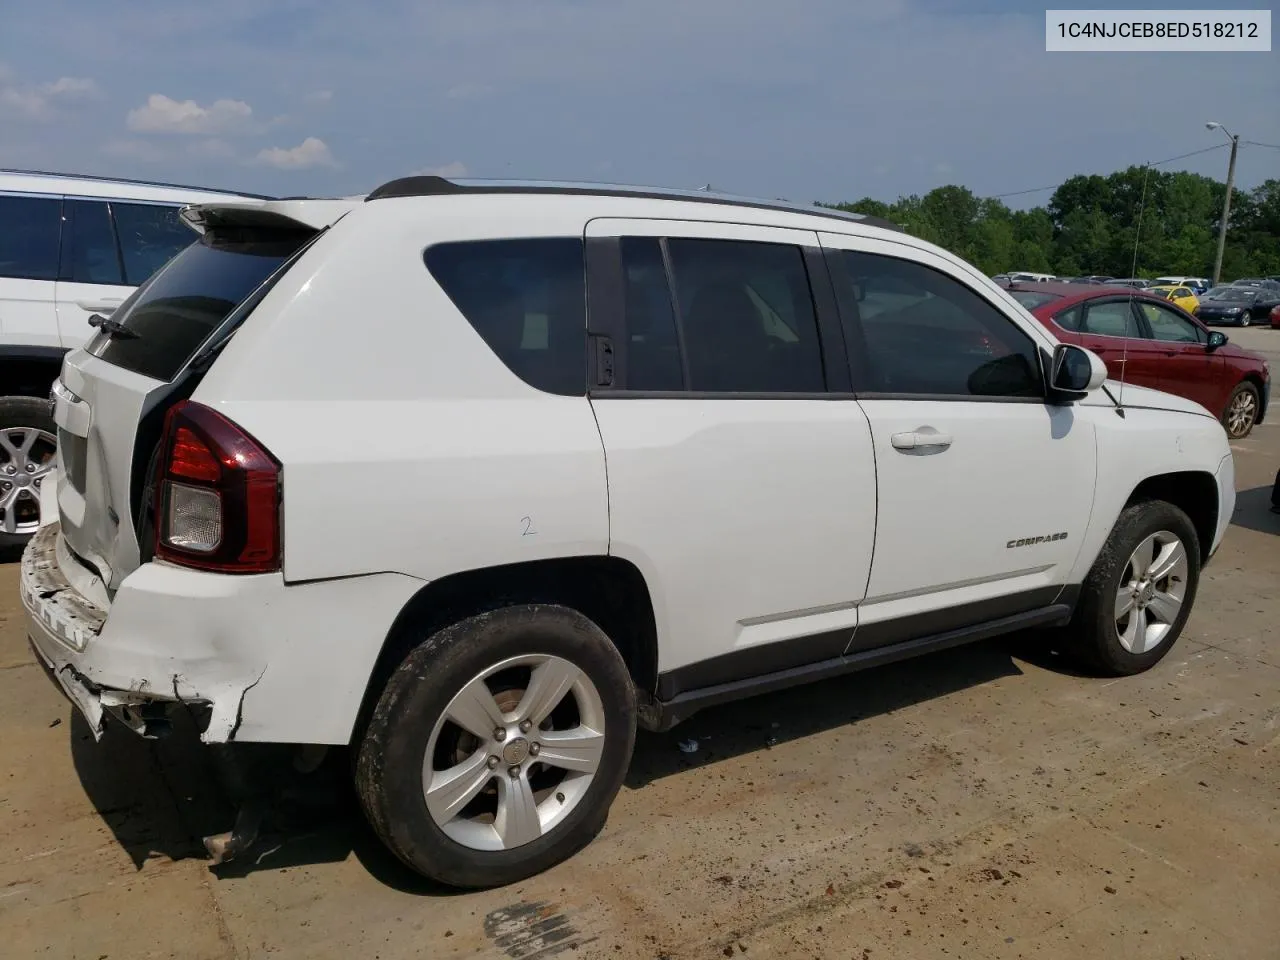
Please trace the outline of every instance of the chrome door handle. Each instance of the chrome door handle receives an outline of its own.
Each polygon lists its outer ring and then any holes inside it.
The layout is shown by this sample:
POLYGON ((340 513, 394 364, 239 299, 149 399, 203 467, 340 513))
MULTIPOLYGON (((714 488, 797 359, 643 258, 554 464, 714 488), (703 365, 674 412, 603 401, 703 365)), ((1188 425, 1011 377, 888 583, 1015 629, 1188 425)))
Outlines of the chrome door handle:
POLYGON ((908 450, 923 448, 948 448, 952 443, 952 436, 936 432, 910 431, 893 434, 891 438, 891 444, 895 449, 908 450))

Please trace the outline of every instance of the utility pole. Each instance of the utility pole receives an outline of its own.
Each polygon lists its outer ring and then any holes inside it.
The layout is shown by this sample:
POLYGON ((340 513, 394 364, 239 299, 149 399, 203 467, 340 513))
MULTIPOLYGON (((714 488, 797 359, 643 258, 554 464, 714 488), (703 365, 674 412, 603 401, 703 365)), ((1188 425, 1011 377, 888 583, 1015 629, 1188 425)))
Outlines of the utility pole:
POLYGON ((1231 149, 1224 201, 1218 234, 1217 247, 1212 277, 1212 285, 1217 286, 1220 280, 1227 228, 1230 212, 1230 206, 1239 141, 1239 135, 1232 135, 1221 124, 1210 122, 1205 125, 1210 129, 1221 129, 1231 140, 1231 149))

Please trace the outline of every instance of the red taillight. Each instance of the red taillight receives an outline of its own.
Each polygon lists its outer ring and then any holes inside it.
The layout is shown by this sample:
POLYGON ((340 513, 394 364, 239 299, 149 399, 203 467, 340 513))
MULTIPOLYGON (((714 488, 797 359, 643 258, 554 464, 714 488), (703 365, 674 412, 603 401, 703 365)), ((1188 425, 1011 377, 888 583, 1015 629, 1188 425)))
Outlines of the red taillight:
POLYGON ((228 573, 259 573, 280 570, 280 467, 277 461, 239 426, 210 408, 185 400, 168 411, 162 446, 155 503, 156 557, 183 566, 228 573))

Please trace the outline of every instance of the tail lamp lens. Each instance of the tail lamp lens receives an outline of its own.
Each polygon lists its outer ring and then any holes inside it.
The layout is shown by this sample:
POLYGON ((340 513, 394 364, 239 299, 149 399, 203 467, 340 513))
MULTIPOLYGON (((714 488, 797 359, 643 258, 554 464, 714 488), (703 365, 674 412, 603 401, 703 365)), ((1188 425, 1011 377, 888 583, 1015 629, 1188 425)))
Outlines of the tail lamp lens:
POLYGON ((229 573, 261 573, 280 569, 280 464, 249 434, 217 411, 189 400, 175 405, 167 414, 156 495, 156 556, 169 562, 199 569, 229 573))

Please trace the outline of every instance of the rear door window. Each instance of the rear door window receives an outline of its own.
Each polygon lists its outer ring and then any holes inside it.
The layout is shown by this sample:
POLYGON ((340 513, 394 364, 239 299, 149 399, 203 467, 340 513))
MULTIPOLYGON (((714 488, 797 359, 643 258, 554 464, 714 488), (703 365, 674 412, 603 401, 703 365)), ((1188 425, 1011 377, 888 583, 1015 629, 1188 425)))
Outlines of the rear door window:
POLYGON ((316 233, 312 231, 270 231, 230 229, 205 234, 170 261, 111 315, 128 333, 111 337, 99 332, 86 348, 101 359, 157 380, 171 381, 223 320, 269 278, 316 233))
POLYGON ((178 207, 165 205, 113 202, 111 206, 119 239, 126 283, 138 286, 180 251, 191 244, 197 238, 178 218, 178 207))
POLYGON ((76 283, 119 285, 123 283, 120 259, 107 201, 67 200, 66 205, 66 234, 62 246, 61 279, 76 283))
POLYGON ((584 396, 586 391, 586 306, 583 244, 581 238, 529 238, 445 243, 428 248, 424 256, 427 268, 461 313, 500 360, 526 383, 544 392, 567 396, 584 396))
POLYGON ((827 390, 815 313, 802 251, 799 247, 773 243, 712 239, 668 238, 667 243, 680 315, 690 390, 721 393, 821 393, 827 390))
POLYGON ((0 197, 0 277, 54 281, 58 274, 62 202, 60 198, 4 195, 0 197))

